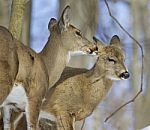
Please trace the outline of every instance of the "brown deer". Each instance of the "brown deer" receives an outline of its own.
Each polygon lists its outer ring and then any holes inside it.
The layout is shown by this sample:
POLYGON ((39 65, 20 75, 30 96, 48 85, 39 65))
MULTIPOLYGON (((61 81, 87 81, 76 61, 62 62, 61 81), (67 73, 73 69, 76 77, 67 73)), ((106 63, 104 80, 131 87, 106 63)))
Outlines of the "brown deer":
POLYGON ((58 23, 56 19, 52 18, 49 23, 48 29, 50 30, 51 34, 48 39, 47 43, 41 53, 38 54, 31 49, 23 45, 22 43, 15 39, 7 29, 1 26, 0 27, 0 91, 1 89, 0 95, 0 99, 1 107, 4 107, 4 129, 10 130, 10 120, 11 114, 10 110, 13 105, 26 113, 27 123, 28 130, 37 130, 38 119, 42 101, 48 88, 54 85, 56 81, 60 78, 60 76, 68 61, 68 51, 80 51, 78 50, 86 51, 90 51, 90 47, 91 47, 90 43, 86 38, 82 36, 79 30, 69 23, 69 14, 70 8, 68 5, 64 10, 58 23))
POLYGON ((111 87, 114 80, 118 80, 125 79, 129 78, 129 74, 124 64, 125 57, 122 49, 121 44, 119 37, 115 35, 116 36, 113 36, 110 42, 110 45, 106 46, 105 46, 99 41, 95 38, 93 39, 96 41, 98 48, 98 53, 97 51, 98 58, 96 63, 94 67, 90 70, 82 74, 78 74, 65 80, 56 86, 52 89, 51 90, 51 94, 47 95, 46 99, 42 106, 42 111, 49 113, 50 113, 56 117, 57 127, 58 130, 74 130, 74 122, 77 121, 81 120, 85 118, 91 114, 95 108, 100 102, 107 93, 111 87))

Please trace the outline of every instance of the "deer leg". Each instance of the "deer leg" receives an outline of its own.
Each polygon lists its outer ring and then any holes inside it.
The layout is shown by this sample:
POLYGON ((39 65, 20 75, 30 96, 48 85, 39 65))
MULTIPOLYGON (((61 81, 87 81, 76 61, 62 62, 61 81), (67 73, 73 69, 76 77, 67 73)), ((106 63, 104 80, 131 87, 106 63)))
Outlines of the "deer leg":
POLYGON ((16 120, 14 122, 14 129, 11 130, 27 130, 27 128, 26 115, 24 113, 20 113, 20 114, 16 120))
POLYGON ((3 125, 1 126, 3 126, 5 130, 9 130, 10 128, 10 114, 11 116, 10 110, 10 106, 9 106, 5 108, 4 104, 5 106, 5 100, 7 97, 10 91, 10 87, 11 86, 13 85, 8 86, 10 85, 6 84, 9 82, 5 81, 0 81, 0 87, 1 91, 0 96, 0 102, 1 106, 0 106, 2 110, 1 119, 3 123, 3 125))
POLYGON ((32 70, 31 76, 30 74, 32 81, 31 79, 28 83, 28 85, 26 89, 27 99, 28 99, 25 110, 26 113, 27 127, 28 130, 38 130, 38 123, 39 115, 42 104, 43 99, 45 95, 46 91, 48 88, 48 76, 46 72, 47 71, 43 71, 45 66, 44 65, 41 69, 41 63, 40 65, 35 63, 34 65, 35 65, 32 70), (37 72, 37 68, 39 68, 38 70, 37 72))
POLYGON ((75 120, 75 116, 71 114, 59 114, 59 116, 57 116, 57 130, 75 130, 74 125, 75 120))
MULTIPOLYGON (((11 130, 16 130, 18 126, 18 124, 24 115, 24 113, 22 112, 17 112, 13 110, 11 116, 11 121, 10 119, 11 123, 11 130)), ((20 129, 24 130, 23 127, 18 130, 20 130, 20 129)), ((23 123, 24 123, 23 121, 21 125, 23 125, 23 123)), ((27 124, 24 125, 25 127, 26 125, 27 124)), ((28 128, 24 129, 26 130, 28 128)), ((26 119, 25 120, 26 122, 26 119)))
POLYGON ((4 126, 4 130, 10 130, 11 126, 10 120, 11 114, 11 105, 5 105, 3 108, 3 120, 4 126))
POLYGON ((9 75, 9 69, 8 71, 7 66, 8 68, 7 63, 0 61, 0 105, 4 105, 2 104, 10 92, 10 91, 13 86, 12 84, 13 84, 10 76, 9 75))
POLYGON ((41 105, 41 101, 40 101, 35 98, 33 99, 35 100, 29 100, 25 111, 26 111, 27 126, 27 129, 30 130, 36 130, 38 123, 38 119, 41 105))
POLYGON ((44 98, 45 92, 46 92, 45 87, 42 86, 44 85, 40 86, 40 83, 37 83, 39 88, 39 86, 41 87, 39 92, 39 89, 34 90, 36 89, 34 87, 33 90, 29 93, 28 98, 28 102, 26 106, 26 110, 24 111, 26 111, 26 115, 27 123, 28 130, 37 130, 38 126, 38 120, 41 107, 43 98, 44 98))
POLYGON ((5 116, 4 115, 6 116, 0 119, 3 120, 3 124, 5 124, 1 126, 5 127, 4 130, 9 130, 10 128, 10 121, 9 123, 10 119, 9 121, 10 117, 9 118, 10 114, 10 108, 9 107, 5 109, 3 108, 2 108, 5 103, 4 103, 6 98, 7 98, 8 95, 10 91, 11 86, 14 86, 12 85, 11 84, 9 78, 10 77, 6 78, 6 75, 1 74, 1 76, 3 76, 7 79, 1 79, 0 82, 0 91, 1 89, 0 96, 0 102, 1 106, 0 106, 3 110, 2 109, 3 113, 1 116, 5 116), (5 122, 4 120, 5 118, 5 122))

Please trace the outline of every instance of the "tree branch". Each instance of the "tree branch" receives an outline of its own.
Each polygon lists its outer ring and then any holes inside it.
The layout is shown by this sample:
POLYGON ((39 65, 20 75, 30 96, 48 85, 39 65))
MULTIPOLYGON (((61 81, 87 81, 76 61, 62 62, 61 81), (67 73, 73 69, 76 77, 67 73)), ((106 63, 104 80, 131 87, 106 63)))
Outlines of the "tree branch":
POLYGON ((141 62, 141 80, 140 89, 137 93, 132 99, 128 101, 118 108, 109 116, 105 119, 105 123, 106 122, 115 114, 125 106, 135 101, 135 100, 140 94, 143 90, 143 82, 144 68, 144 53, 142 45, 125 29, 120 23, 112 14, 108 3, 107 0, 104 0, 105 3, 108 10, 110 16, 118 25, 131 39, 136 43, 134 44, 137 44, 139 48, 140 48, 142 61, 141 62))
POLYGON ((81 130, 83 130, 85 123, 86 118, 84 118, 83 121, 81 128, 81 130))

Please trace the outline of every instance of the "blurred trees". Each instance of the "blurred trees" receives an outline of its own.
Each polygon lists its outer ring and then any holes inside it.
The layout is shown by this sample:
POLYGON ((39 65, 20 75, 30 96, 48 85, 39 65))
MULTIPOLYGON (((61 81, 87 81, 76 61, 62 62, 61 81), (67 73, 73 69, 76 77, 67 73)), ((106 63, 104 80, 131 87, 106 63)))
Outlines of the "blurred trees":
POLYGON ((31 11, 32 4, 32 0, 29 0, 26 4, 25 9, 23 21, 25 22, 23 22, 22 33, 21 37, 22 36, 21 38, 22 40, 21 39, 22 43, 23 43, 28 46, 30 46, 30 32, 31 26, 30 28, 31 20, 31 13, 32 9, 31 11))
MULTIPOLYGON (((144 80, 146 81, 144 85, 144 90, 142 94, 137 100, 135 103, 134 109, 135 117, 135 130, 143 128, 150 124, 150 116, 149 118, 150 111, 149 113, 150 107, 150 101, 149 103, 150 96, 149 91, 150 93, 150 67, 149 69, 150 63, 150 43, 149 45, 150 39, 150 28, 149 9, 149 1, 147 0, 141 0, 143 1, 137 0, 132 0, 131 2, 132 14, 134 19, 133 20, 133 34, 137 40, 138 40, 143 44, 145 55, 145 69, 144 74, 145 78, 144 80)), ((139 55, 138 47, 137 49, 134 44, 133 49, 133 54, 132 69, 133 75, 132 82, 135 92, 137 92, 139 88, 136 87, 139 87, 139 72, 140 68, 138 55, 139 55)))
POLYGON ((10 15, 9 6, 10 8, 9 4, 10 4, 9 0, 0 0, 0 25, 2 25, 6 27, 8 27, 9 23, 9 13, 10 15))
POLYGON ((30 31, 30 24, 31 8, 31 1, 29 0, 0 0, 0 25, 2 25, 8 28, 9 26, 9 29, 17 39, 20 39, 25 45, 29 45, 30 31))

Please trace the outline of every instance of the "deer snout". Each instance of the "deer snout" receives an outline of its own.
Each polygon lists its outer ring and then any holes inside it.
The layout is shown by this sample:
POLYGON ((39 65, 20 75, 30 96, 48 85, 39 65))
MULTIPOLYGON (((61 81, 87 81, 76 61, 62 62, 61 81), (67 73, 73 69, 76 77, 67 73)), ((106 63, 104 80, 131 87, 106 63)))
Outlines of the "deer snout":
POLYGON ((126 72, 121 73, 119 77, 122 79, 127 79, 131 76, 130 75, 128 71, 124 71, 126 72))

